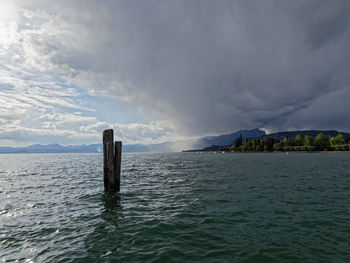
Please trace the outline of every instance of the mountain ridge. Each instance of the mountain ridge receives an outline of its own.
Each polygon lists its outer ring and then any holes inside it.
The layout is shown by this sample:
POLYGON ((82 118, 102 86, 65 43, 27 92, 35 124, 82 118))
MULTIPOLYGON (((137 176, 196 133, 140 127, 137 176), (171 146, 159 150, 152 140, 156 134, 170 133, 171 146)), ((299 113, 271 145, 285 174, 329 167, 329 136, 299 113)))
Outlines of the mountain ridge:
POLYGON ((236 139, 240 136, 242 136, 242 138, 254 138, 266 135, 266 133, 258 128, 254 129, 248 130, 240 130, 233 133, 220 135, 216 136, 208 136, 200 138, 192 147, 197 148, 197 149, 212 146, 212 145, 223 146, 230 144, 236 139))
MULTIPOLYGON (((166 142, 155 144, 129 144, 123 145, 123 152, 162 152, 191 151, 198 151, 193 149, 205 149, 205 148, 213 150, 218 149, 222 146, 232 145, 235 139, 241 135, 244 138, 254 138, 261 137, 266 138, 271 137, 278 138, 281 140, 285 137, 294 138, 297 134, 313 136, 314 137, 321 132, 326 136, 335 136, 339 133, 343 134, 345 140, 346 139, 350 138, 350 133, 344 132, 339 132, 335 130, 311 130, 289 131, 283 131, 270 134, 266 134, 263 130, 256 128, 257 129, 245 130, 240 130, 233 133, 214 136, 206 136, 194 141, 186 141, 166 142)), ((63 146, 56 143, 47 145, 35 144, 24 147, 0 147, 0 154, 43 153, 102 153, 102 144, 93 144, 71 145, 63 146)))
POLYGON ((307 136, 305 135, 311 136, 315 138, 319 133, 323 133, 326 137, 330 137, 331 135, 333 137, 339 134, 342 134, 345 140, 350 137, 350 133, 337 131, 338 130, 298 130, 294 131, 283 131, 270 134, 264 136, 264 138, 272 137, 274 138, 278 138, 281 140, 285 137, 291 138, 295 139, 295 136, 299 134, 303 136, 307 136))
MULTIPOLYGON (((273 138, 278 139, 281 141, 286 137, 292 139, 296 139, 294 138, 298 135, 306 136, 306 135, 310 136, 314 138, 320 133, 324 134, 327 137, 334 137, 338 135, 338 134, 342 134, 345 140, 349 140, 350 136, 350 133, 344 132, 340 132, 336 130, 298 130, 294 131, 283 131, 270 134, 266 134, 261 136, 249 137, 244 137, 242 134, 242 138, 253 139, 259 137, 263 138, 264 139, 269 138, 273 138)), ((219 151, 223 147, 229 147, 233 145, 235 141, 233 141, 229 144, 224 145, 212 144, 212 145, 200 148, 197 148, 189 150, 185 150, 184 152, 213 151, 219 151)))

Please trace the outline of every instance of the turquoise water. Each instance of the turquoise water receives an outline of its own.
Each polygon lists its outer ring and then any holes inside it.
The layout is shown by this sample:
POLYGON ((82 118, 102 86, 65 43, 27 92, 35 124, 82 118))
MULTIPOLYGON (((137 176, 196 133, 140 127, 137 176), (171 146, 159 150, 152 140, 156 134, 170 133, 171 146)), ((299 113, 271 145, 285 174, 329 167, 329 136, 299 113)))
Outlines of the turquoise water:
POLYGON ((18 262, 350 262, 350 154, 300 153, 266 153, 216 154, 175 153, 171 154, 123 154, 121 194, 111 195, 103 192, 102 166, 102 156, 97 154, 56 154, 0 155, 0 261, 18 262))

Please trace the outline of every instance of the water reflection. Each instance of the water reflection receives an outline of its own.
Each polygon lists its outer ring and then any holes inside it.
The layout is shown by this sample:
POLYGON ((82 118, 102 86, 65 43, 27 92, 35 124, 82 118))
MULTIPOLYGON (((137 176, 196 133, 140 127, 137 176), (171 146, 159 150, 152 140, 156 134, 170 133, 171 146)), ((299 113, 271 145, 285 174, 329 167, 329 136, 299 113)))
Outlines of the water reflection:
POLYGON ((117 213, 121 208, 122 210, 121 201, 121 194, 119 193, 114 193, 104 192, 101 198, 104 208, 102 215, 106 213, 111 214, 117 214, 117 213))
POLYGON ((91 260, 95 260, 100 259, 107 256, 111 257, 116 256, 116 253, 120 245, 120 242, 118 242, 120 232, 119 229, 121 218, 122 205, 121 204, 122 197, 120 193, 112 194, 105 191, 101 196, 100 200, 101 210, 100 218, 102 219, 94 226, 94 230, 88 235, 84 241, 87 253, 86 257, 78 260, 77 262, 83 262, 91 260))

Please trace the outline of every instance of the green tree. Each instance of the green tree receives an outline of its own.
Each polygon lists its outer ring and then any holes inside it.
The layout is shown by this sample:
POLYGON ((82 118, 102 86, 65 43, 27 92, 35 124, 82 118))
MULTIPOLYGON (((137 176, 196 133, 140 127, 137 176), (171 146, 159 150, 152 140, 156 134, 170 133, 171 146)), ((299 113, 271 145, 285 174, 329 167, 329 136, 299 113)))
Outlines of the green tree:
POLYGON ((298 146, 302 146, 304 144, 304 140, 302 135, 298 134, 295 139, 296 145, 298 146))
POLYGON ((244 145, 248 150, 249 146, 249 141, 246 137, 246 139, 244 139, 244 145))
POLYGON ((242 145, 242 135, 240 134, 241 135, 237 138, 235 140, 234 144, 237 149, 242 145))
POLYGON ((293 144, 292 139, 288 138, 289 137, 284 137, 283 141, 283 145, 286 147, 294 145, 293 144))
POLYGON ((329 140, 330 146, 333 150, 334 149, 336 144, 335 139, 334 137, 330 137, 329 140))
POLYGON ((280 142, 278 142, 273 145, 273 149, 276 151, 282 151, 283 147, 282 143, 280 142))
POLYGON ((264 149, 264 140, 259 138, 257 138, 256 141, 255 150, 258 151, 263 151, 264 149))
POLYGON ((314 140, 312 136, 310 136, 306 135, 304 139, 304 146, 310 147, 314 145, 314 140))
POLYGON ((265 142, 263 138, 264 137, 261 137, 260 142, 260 147, 261 151, 263 151, 265 147, 265 142))
POLYGON ((344 138, 342 134, 338 134, 334 139, 335 145, 340 145, 344 144, 345 140, 344 142, 344 138))
POLYGON ((271 137, 270 137, 266 139, 265 143, 264 150, 269 151, 273 151, 274 145, 275 140, 271 137))
POLYGON ((321 133, 319 133, 316 137, 314 143, 315 146, 317 150, 321 150, 320 151, 329 149, 329 141, 326 136, 321 133))
POLYGON ((256 139, 253 139, 252 141, 251 150, 254 151, 256 150, 256 139))

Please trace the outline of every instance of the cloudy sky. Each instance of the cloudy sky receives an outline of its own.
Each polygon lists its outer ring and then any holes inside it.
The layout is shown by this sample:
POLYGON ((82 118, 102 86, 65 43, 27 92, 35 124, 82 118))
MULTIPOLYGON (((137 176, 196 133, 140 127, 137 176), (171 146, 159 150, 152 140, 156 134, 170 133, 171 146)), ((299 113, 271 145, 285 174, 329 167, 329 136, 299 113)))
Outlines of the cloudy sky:
POLYGON ((239 129, 264 128, 270 131, 298 129, 336 129, 350 132, 350 2, 337 0, 278 1, 188 0, 169 1, 159 0, 112 1, 66 0, 55 1, 45 0, 0 0, 0 146, 27 145, 33 143, 50 143, 75 144, 100 142, 102 130, 110 126, 125 143, 144 143, 159 142, 189 137, 233 132, 239 129))

